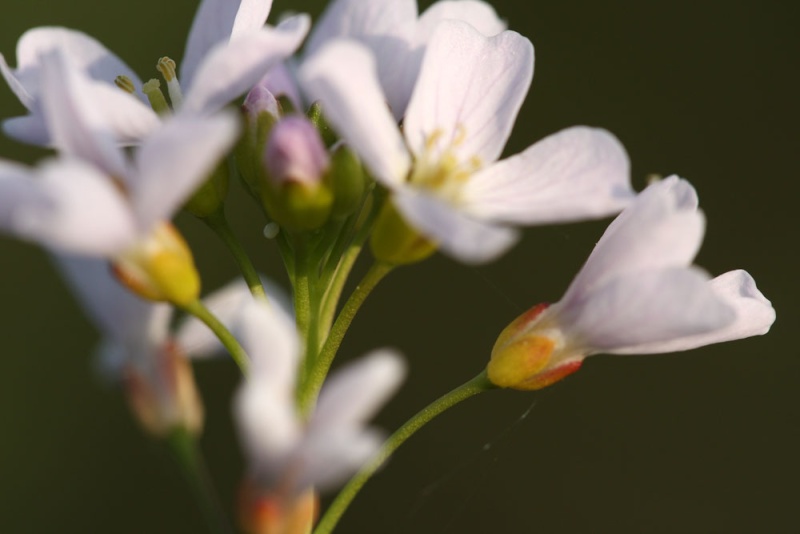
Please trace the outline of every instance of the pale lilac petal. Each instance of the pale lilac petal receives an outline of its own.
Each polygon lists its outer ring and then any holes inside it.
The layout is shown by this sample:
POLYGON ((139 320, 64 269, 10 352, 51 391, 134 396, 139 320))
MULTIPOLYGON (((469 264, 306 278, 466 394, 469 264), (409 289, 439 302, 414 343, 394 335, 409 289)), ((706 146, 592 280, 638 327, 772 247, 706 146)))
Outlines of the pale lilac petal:
POLYGON ((292 473, 296 478, 293 482, 295 492, 300 492, 312 486, 321 491, 326 491, 334 488, 344 482, 357 471, 377 452, 384 440, 383 433, 368 429, 348 427, 340 428, 330 427, 323 433, 316 433, 312 431, 302 443, 295 457, 297 464, 300 468, 297 473, 292 473))
POLYGON ((32 115, 16 117, 4 120, 2 124, 3 132, 9 137, 18 141, 39 146, 52 146, 52 140, 44 117, 40 112, 32 115))
POLYGON ((512 228, 496 225, 471 217, 446 201, 424 192, 416 192, 412 190, 397 190, 391 199, 410 225, 439 246, 442 251, 465 263, 483 263, 495 259, 515 244, 519 237, 518 232, 512 228))
POLYGON ((671 177, 647 188, 611 223, 571 285, 563 300, 582 299, 585 293, 615 277, 651 269, 688 266, 694 258, 702 242, 705 226, 705 218, 697 208, 697 201, 694 190, 688 182, 671 177))
POLYGON ((533 145, 520 154, 501 161, 470 177, 462 190, 462 199, 468 211, 477 217, 500 222, 519 224, 544 224, 603 217, 621 211, 635 197, 630 185, 630 168, 627 154, 618 140, 605 130, 582 127, 573 127, 554 134, 533 145))
POLYGON ((375 178, 388 187, 397 186, 404 180, 410 167, 410 158, 394 119, 387 108, 378 81, 375 60, 369 50, 356 42, 340 40, 330 44, 304 62, 299 69, 298 76, 304 91, 314 100, 320 100, 326 117, 342 137, 361 157, 375 178))
POLYGON ((735 320, 727 325, 703 334, 676 338, 661 342, 638 345, 621 350, 613 351, 617 354, 644 354, 673 352, 687 350, 711 344, 740 339, 767 333, 776 317, 775 311, 771 304, 757 288, 754 279, 744 270, 735 270, 716 277, 708 283, 712 292, 722 301, 736 312, 735 320))
POLYGON ((144 231, 160 221, 170 218, 183 203, 211 174, 215 167, 232 146, 238 135, 238 120, 234 114, 220 113, 211 117, 203 117, 180 114, 165 122, 163 127, 148 137, 136 154, 136 173, 128 184, 131 203, 136 214, 140 230, 144 231))
POLYGON ((422 13, 417 26, 417 42, 424 43, 428 41, 439 23, 444 20, 459 20, 469 24, 482 34, 488 37, 496 35, 507 29, 507 25, 505 21, 499 18, 493 7, 488 3, 478 0, 441 0, 434 3, 422 13))
POLYGON ((206 113, 218 110, 249 90, 253 86, 274 66, 295 52, 307 33, 310 25, 310 18, 306 15, 297 15, 283 22, 275 28, 266 28, 243 35, 229 43, 221 43, 212 48, 199 66, 185 96, 184 109, 191 112, 206 113))
POLYGON ((466 23, 448 20, 439 24, 427 47, 420 74, 408 107, 403 129, 412 152, 417 156, 429 150, 441 151, 453 150, 459 161, 468 162, 477 158, 485 165, 495 161, 501 153, 532 80, 534 53, 530 41, 515 32, 506 31, 488 39, 466 23))
POLYGON ((406 373, 405 364, 399 355, 391 351, 383 350, 374 352, 350 364, 333 374, 326 382, 320 394, 311 424, 316 429, 323 427, 336 427, 350 425, 358 425, 373 417, 400 385, 406 373))
POLYGON ((107 256, 120 252, 135 239, 135 227, 132 215, 125 199, 114 184, 92 167, 78 161, 50 161, 39 168, 32 180, 21 181, 21 175, 0 174, 0 198, 2 198, 0 221, 6 230, 20 237, 38 242, 57 250, 97 256, 107 256))
POLYGON ((17 97, 22 104, 22 105, 31 110, 35 107, 35 99, 31 92, 35 88, 33 87, 26 88, 7 63, 4 56, 0 53, 0 72, 11 90, 17 97))
MULTIPOLYGON (((93 37, 79 31, 60 27, 39 27, 26 31, 17 43, 17 63, 16 76, 30 94, 35 95, 39 93, 39 78, 40 58, 56 50, 67 59, 71 67, 85 73, 87 77, 113 86, 114 80, 117 76, 123 75, 129 78, 137 88, 141 88, 141 81, 135 72, 124 62, 93 37)), ((144 98, 140 93, 138 98, 144 98)))
POLYGON ((309 57, 318 52, 328 43, 336 39, 349 39, 357 41, 369 48, 376 60, 377 75, 389 106, 398 120, 402 117, 410 97, 416 77, 416 71, 409 70, 409 62, 413 62, 413 42, 417 18, 417 6, 414 0, 338 0, 331 3, 321 17, 310 37, 305 54, 309 57))
POLYGON ((157 304, 142 299, 123 286, 113 275, 108 260, 81 256, 59 254, 53 256, 54 261, 86 314, 100 332, 120 342, 146 338, 150 344, 157 345, 166 340, 171 312, 171 306, 164 304, 157 304))
MULTIPOLYGON (((188 358, 197 359, 204 359, 224 354, 223 347, 216 336, 203 322, 192 316, 187 316, 177 326, 174 337, 177 344, 188 358)), ((239 278, 206 296, 202 299, 205 306, 224 324, 230 329, 244 305, 254 298, 244 280, 239 278)), ((291 302, 284 289, 270 280, 262 278, 270 306, 278 306, 289 315, 291 308, 291 302)))
POLYGON ((261 28, 265 23, 272 5, 272 0, 203 0, 199 6, 192 24, 181 64, 180 75, 181 82, 187 86, 191 84, 197 69, 213 47, 223 42, 227 42, 232 38, 248 34, 261 28))
POLYGON ((65 57, 60 52, 51 52, 41 59, 41 79, 43 87, 40 96, 42 110, 54 145, 61 153, 93 163, 99 169, 111 176, 123 177, 127 174, 126 164, 124 155, 111 135, 103 110, 104 106, 98 104, 97 99, 106 96, 121 96, 132 102, 137 102, 129 97, 125 97, 123 92, 91 81, 80 72, 69 66, 65 57))
POLYGON ((251 360, 251 379, 271 384, 271 388, 279 394, 293 397, 301 345, 293 320, 282 309, 254 299, 245 303, 234 323, 234 333, 251 360))
POLYGON ((274 389, 274 381, 261 373, 246 381, 241 385, 234 398, 234 413, 241 441, 249 461, 250 470, 256 472, 260 482, 269 485, 276 484, 302 437, 302 428, 296 415, 293 394, 274 389))
POLYGON ((283 95, 287 97, 297 110, 302 109, 303 105, 303 101, 293 70, 293 66, 286 61, 282 61, 271 68, 264 78, 258 83, 263 85, 268 91, 277 97, 283 95))
POLYGON ((627 274, 602 285, 579 301, 573 300, 555 305, 552 312, 558 317, 559 323, 572 343, 589 351, 612 353, 626 350, 630 347, 650 343, 662 342, 693 335, 707 333, 732 324, 735 319, 735 311, 718 297, 708 284, 708 276, 697 268, 675 268, 627 274))

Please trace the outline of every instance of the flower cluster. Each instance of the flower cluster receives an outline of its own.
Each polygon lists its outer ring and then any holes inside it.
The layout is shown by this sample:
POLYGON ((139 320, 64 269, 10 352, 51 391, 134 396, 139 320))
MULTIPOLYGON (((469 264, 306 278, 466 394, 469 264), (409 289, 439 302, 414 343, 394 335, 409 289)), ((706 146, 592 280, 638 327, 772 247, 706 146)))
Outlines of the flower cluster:
POLYGON ((45 246, 103 337, 98 354, 105 376, 122 385, 134 416, 151 435, 177 444, 202 432, 203 410, 190 361, 228 351, 245 376, 232 404, 249 468, 243 478, 239 517, 248 533, 309 533, 317 522, 318 492, 333 489, 358 472, 313 531, 330 532, 356 492, 394 449, 435 415, 472 394, 497 387, 530 390, 543 388, 578 370, 584 358, 595 353, 640 354, 679 351, 768 332, 776 314, 749 274, 739 269, 713 278, 692 264, 702 242, 705 220, 692 185, 675 176, 654 183, 637 195, 630 183, 629 158, 619 140, 605 130, 580 125, 560 131, 507 158, 500 158, 534 75, 534 47, 481 0, 438 1, 419 15, 415 0, 333 0, 312 30, 308 15, 286 17, 276 26, 264 25, 271 9, 270 0, 202 0, 180 63, 164 56, 155 63, 167 89, 156 79, 143 82, 132 69, 95 39, 78 31, 52 27, 33 28, 19 39, 15 69, 0 54, 0 71, 28 114, 3 121, 3 132, 17 140, 53 149, 56 154, 33 167, 0 159, 0 230, 45 246), (421 261, 438 251, 465 263, 483 263, 501 256, 521 237, 518 227, 616 216, 559 303, 535 305, 499 334, 484 372, 416 415, 388 440, 366 423, 399 387, 406 366, 395 352, 381 349, 327 376, 345 334, 371 289, 394 268, 421 261), (266 216, 265 233, 280 251, 291 285, 291 301, 261 277, 226 221, 225 206, 231 180, 246 190, 266 216), (228 247, 244 279, 202 299, 202 277, 194 264, 192 248, 170 220, 181 208, 203 221, 228 247), (365 247, 375 263, 340 307, 350 272, 365 247))

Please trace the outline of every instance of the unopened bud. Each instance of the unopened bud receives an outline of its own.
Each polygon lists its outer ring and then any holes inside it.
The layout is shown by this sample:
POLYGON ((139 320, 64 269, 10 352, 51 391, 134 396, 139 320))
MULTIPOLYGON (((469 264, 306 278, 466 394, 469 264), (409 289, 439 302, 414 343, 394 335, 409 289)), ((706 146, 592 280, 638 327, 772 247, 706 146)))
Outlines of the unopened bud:
POLYGON ((240 494, 239 512, 242 528, 248 534, 306 534, 310 533, 316 520, 319 506, 318 494, 311 488, 307 489, 301 495, 289 497, 279 494, 270 494, 264 495, 259 492, 257 486, 245 482, 240 494))
POLYGON ((262 156, 271 131, 281 114, 281 106, 262 80, 248 94, 242 107, 245 123, 244 134, 234 150, 239 175, 247 191, 256 199, 260 199, 261 193, 261 185, 265 180, 265 172, 262 163, 262 156))
POLYGON ((193 435, 198 435, 202 429, 203 419, 203 407, 197 390, 191 365, 173 342, 167 342, 151 354, 145 354, 139 359, 133 359, 125 369, 124 380, 128 402, 137 420, 147 432, 155 437, 163 438, 176 429, 180 428, 193 435))
POLYGON ((353 213, 361 204, 366 186, 366 179, 360 162, 356 155, 347 146, 342 144, 333 151, 328 175, 333 194, 332 216, 336 218, 346 217, 353 213))
POLYGON ((121 283, 140 296, 150 300, 165 301, 181 305, 189 304, 198 298, 200 291, 200 278, 195 266, 191 250, 179 232, 169 223, 162 223, 155 227, 146 239, 141 240, 114 260, 112 266, 113 271, 121 283))
POLYGON ((500 387, 522 390, 534 390, 546 387, 577 371, 582 365, 583 355, 578 351, 569 348, 557 325, 550 320, 544 312, 548 308, 548 304, 539 304, 521 315, 502 331, 493 348, 490 361, 487 367, 487 374, 490 381, 500 387))
POLYGON ((379 261, 395 265, 400 265, 414 263, 427 258, 436 251, 437 245, 428 239, 408 224, 398 212, 389 199, 381 209, 374 226, 371 237, 370 244, 373 255, 379 261))
POLYGON ((330 216, 333 199, 333 194, 327 182, 327 173, 330 163, 330 158, 316 130, 305 118, 298 116, 282 118, 272 129, 263 157, 266 182, 260 189, 263 202, 271 217, 280 224, 296 230, 311 230, 322 226, 330 216))
POLYGON ((252 88, 247 95, 243 104, 242 109, 249 121, 256 121, 262 113, 266 113, 276 120, 281 116, 280 106, 276 98, 264 84, 258 84, 252 88))

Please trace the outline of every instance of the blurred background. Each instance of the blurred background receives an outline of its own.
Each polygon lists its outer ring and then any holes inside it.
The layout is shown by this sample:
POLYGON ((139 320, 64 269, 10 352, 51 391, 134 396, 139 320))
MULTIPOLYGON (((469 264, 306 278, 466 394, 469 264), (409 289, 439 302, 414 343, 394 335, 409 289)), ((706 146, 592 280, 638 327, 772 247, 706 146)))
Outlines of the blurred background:
MULTIPOLYGON (((506 152, 510 155, 562 127, 580 124, 606 127, 620 138, 631 155, 634 187, 641 190, 649 173, 679 174, 695 184, 710 224, 697 262, 713 274, 746 267, 779 313, 770 335, 678 354, 638 357, 594 356, 571 378, 538 393, 492 392, 462 404, 416 435, 357 499, 338 529, 344 533, 573 533, 797 532, 800 468, 800 362, 796 330, 800 292, 797 251, 798 174, 798 5, 790 2, 731 0, 644 2, 637 0, 497 0, 493 4, 513 29, 531 38, 537 51, 534 81, 506 152)), ((204 525, 176 468, 161 448, 139 430, 119 393, 99 383, 90 360, 96 335, 41 251, 34 247, 0 237, 3 356, 0 360, 0 533, 77 532, 204 532, 204 525)), ((431 400, 482 370, 499 330, 533 303, 558 300, 608 223, 600 222, 528 229, 521 244, 497 262, 480 268, 462 266, 441 256, 395 272, 371 295, 340 351, 344 360, 383 345, 398 347, 412 364, 405 388, 378 417, 378 425, 391 430, 431 400)), ((13 65, 16 38, 33 25, 64 25, 93 34, 147 79, 161 55, 180 58, 197 1, 13 0, 5 3, 0 25, 0 50, 13 65)), ((230 416, 230 397, 240 379, 229 360, 196 365, 208 415, 202 445, 223 503, 232 509, 243 465, 230 416)), ((259 267, 284 284, 276 249, 261 237, 262 218, 237 190, 228 212, 259 267)), ((183 215, 178 221, 193 246, 208 291, 237 274, 224 249, 202 225, 183 215)), ((44 153, 0 138, 0 157, 33 162, 44 153)), ((276 1, 273 10, 320 12, 323 1, 276 1)), ((0 89, 0 117, 10 117, 24 110, 4 85, 0 89)))

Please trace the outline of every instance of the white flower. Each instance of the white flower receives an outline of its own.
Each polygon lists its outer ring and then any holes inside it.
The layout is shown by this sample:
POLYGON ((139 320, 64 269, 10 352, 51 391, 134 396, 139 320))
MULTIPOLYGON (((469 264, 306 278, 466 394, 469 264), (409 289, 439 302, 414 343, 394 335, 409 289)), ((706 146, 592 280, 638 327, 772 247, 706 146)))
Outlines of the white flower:
POLYGON ((444 20, 459 20, 470 24, 483 35, 494 36, 507 28, 505 22, 499 19, 493 8, 485 2, 472 0, 444 1, 435 2, 419 16, 416 0, 335 0, 329 4, 312 31, 304 50, 304 57, 310 57, 323 48, 328 42, 338 39, 352 39, 369 48, 376 60, 377 76, 384 93, 385 99, 397 120, 403 117, 418 75, 425 48, 438 23, 444 20))
POLYGON ((629 163, 622 145, 607 131, 582 127, 570 128, 538 142, 516 156, 497 162, 531 81, 533 70, 533 47, 527 39, 509 30, 487 38, 467 23, 447 20, 439 22, 429 41, 401 132, 387 107, 380 86, 375 60, 368 49, 354 41, 340 40, 328 44, 300 67, 299 77, 305 90, 322 102, 327 118, 355 151, 359 153, 374 177, 393 192, 392 200, 407 222, 445 251, 461 260, 475 262, 491 260, 509 248, 519 235, 508 225, 552 223, 607 216, 622 209, 632 197, 629 181, 629 163))
POLYGON ((279 493, 283 499, 290 501, 312 487, 323 490, 334 486, 353 473, 376 452, 382 441, 381 433, 365 427, 365 423, 397 388, 404 374, 404 367, 399 357, 388 351, 377 351, 335 373, 322 389, 316 407, 307 420, 302 420, 295 402, 295 390, 301 346, 293 321, 279 309, 254 301, 243 310, 237 331, 240 342, 252 359, 251 376, 240 388, 235 398, 235 413, 249 466, 249 479, 263 496, 279 493))
MULTIPOLYGON (((161 437, 177 426, 182 426, 197 433, 202 425, 202 407, 187 358, 207 358, 219 352, 221 347, 207 327, 194 318, 181 320, 174 332, 170 332, 172 307, 165 304, 153 304, 133 295, 114 278, 107 262, 93 258, 61 255, 54 257, 58 266, 86 314, 102 335, 97 354, 102 375, 111 382, 121 382, 125 386, 129 401, 139 420, 147 430, 161 437)), ((229 324, 244 301, 251 298, 247 285, 237 280, 207 297, 203 303, 223 322, 229 324)))
POLYGON ((5 231, 61 251, 110 257, 129 251, 146 240, 160 223, 168 220, 209 173, 234 142, 238 131, 236 116, 221 113, 210 117, 182 115, 167 121, 147 139, 130 158, 116 145, 103 110, 94 106, 93 93, 84 89, 92 82, 74 69, 56 52, 42 57, 38 75, 42 84, 40 104, 54 143, 60 150, 62 156, 32 169, 0 161, 0 227, 5 231))
POLYGON ((767 333, 775 318, 775 312, 770 303, 758 290, 752 277, 742 270, 728 272, 711 280, 705 272, 691 265, 703 239, 705 219, 697 207, 697 195, 689 183, 674 176, 649 187, 638 196, 635 202, 612 222, 561 300, 551 306, 539 305, 526 312, 505 329, 496 342, 488 369, 490 379, 497 385, 522 389, 539 389, 577 370, 585 357, 596 353, 639 354, 681 351, 705 345, 767 333))
MULTIPOLYGON (((275 64, 292 54, 299 46, 308 30, 310 23, 308 16, 300 15, 287 20, 275 28, 263 27, 272 3, 262 0, 203 0, 192 25, 179 75, 168 82, 174 105, 182 100, 181 109, 188 113, 207 114, 217 111, 250 88, 275 64)), ((49 145, 52 141, 41 113, 41 93, 47 89, 41 74, 43 57, 57 50, 66 56, 73 67, 83 71, 93 82, 84 88, 98 112, 106 116, 115 139, 123 143, 137 143, 155 130, 160 122, 142 94, 138 92, 142 85, 140 79, 124 62, 93 38, 78 31, 54 27, 40 27, 28 31, 20 39, 17 46, 17 69, 11 69, 0 54, 0 69, 9 86, 31 114, 4 121, 3 128, 9 136, 32 144, 49 145), (114 86, 115 79, 122 74, 132 81, 137 98, 114 86)))

